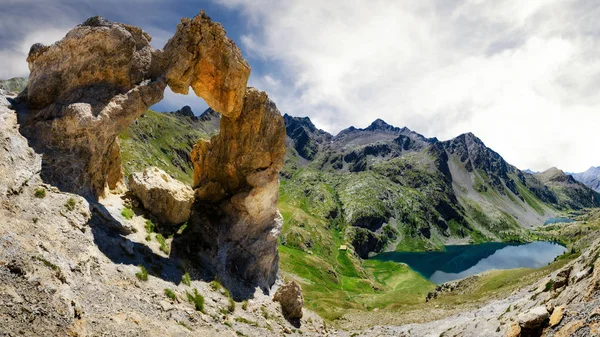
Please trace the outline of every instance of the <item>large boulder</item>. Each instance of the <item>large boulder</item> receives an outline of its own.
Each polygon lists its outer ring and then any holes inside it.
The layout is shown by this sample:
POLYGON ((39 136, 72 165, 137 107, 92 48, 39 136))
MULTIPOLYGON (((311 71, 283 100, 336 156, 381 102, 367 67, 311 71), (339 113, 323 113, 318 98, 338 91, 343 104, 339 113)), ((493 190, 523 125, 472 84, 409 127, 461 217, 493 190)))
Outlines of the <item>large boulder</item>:
POLYGON ((150 167, 141 172, 130 175, 129 180, 129 186, 132 192, 142 203, 145 209, 151 213, 162 223, 172 225, 180 224, 186 222, 189 218, 194 198, 194 192, 190 187, 179 181, 173 178, 164 171, 155 167, 150 167))
POLYGON ((275 294, 273 300, 279 302, 281 305, 283 314, 286 318, 291 319, 298 319, 302 318, 303 314, 302 310, 304 303, 302 292, 300 285, 294 281, 292 281, 280 287, 275 294))

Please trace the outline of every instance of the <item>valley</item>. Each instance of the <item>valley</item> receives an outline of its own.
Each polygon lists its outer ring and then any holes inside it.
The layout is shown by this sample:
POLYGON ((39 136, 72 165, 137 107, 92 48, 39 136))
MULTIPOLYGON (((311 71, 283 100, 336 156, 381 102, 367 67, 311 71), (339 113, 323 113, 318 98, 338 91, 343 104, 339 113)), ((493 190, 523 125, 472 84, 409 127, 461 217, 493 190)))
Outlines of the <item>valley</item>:
MULTIPOLYGON (((471 131, 443 140, 376 119, 364 129, 350 126, 334 134, 320 129, 308 118, 283 114, 267 93, 247 84, 281 85, 259 69, 251 79, 252 66, 222 26, 201 10, 194 18, 181 18, 171 38, 156 30, 159 45, 141 28, 94 15, 74 27, 58 43, 32 45, 26 58, 29 77, 0 80, 0 336, 307 336, 372 337, 447 336, 565 336, 600 336, 600 168, 593 167, 583 173, 566 173, 555 166, 540 172, 518 169, 471 131), (192 93, 209 106, 202 114, 189 107, 161 109, 178 94, 192 93)), ((249 50, 254 34, 242 36, 243 47, 249 50)))
MULTIPOLYGON (((410 266, 411 254, 419 258, 420 254, 450 254, 452 250, 474 247, 474 253, 459 257, 462 262, 444 272, 458 274, 443 281, 465 276, 460 274, 500 248, 541 240, 559 241, 568 248, 553 245, 545 260, 525 265, 514 264, 506 267, 514 269, 489 271, 471 280, 470 293, 454 294, 443 300, 445 309, 428 318, 432 320, 449 316, 491 298, 500 298, 560 268, 575 256, 567 254, 544 268, 573 244, 556 234, 548 235, 539 229, 549 218, 559 222, 561 217, 575 217, 600 203, 599 195, 583 185, 554 173, 548 177, 525 173, 510 165, 474 135, 467 134, 445 142, 426 138, 412 131, 391 126, 380 120, 365 129, 349 128, 334 136, 317 129, 308 118, 297 118, 285 115, 287 134, 287 151, 285 165, 280 176, 280 193, 278 207, 285 221, 279 243, 280 263, 284 279, 297 281, 303 288, 305 306, 340 327, 357 328, 351 318, 360 313, 384 317, 389 324, 410 324, 417 313, 440 304, 424 300, 436 287, 437 282, 428 280, 428 272, 410 266), (408 265, 388 256, 407 255, 408 265)), ((162 134, 146 134, 141 123, 132 126, 127 133, 138 135, 132 140, 121 134, 123 157, 128 158, 127 150, 140 154, 139 148, 155 142, 162 134), (146 142, 137 141, 148 137, 146 142)), ((205 125, 215 125, 205 112, 192 129, 210 129, 205 125)), ((175 160, 161 167, 174 176, 183 174, 175 160)), ((162 118, 167 124, 155 129, 170 130, 173 120, 162 118)), ((125 171, 132 170, 125 161, 125 171)))

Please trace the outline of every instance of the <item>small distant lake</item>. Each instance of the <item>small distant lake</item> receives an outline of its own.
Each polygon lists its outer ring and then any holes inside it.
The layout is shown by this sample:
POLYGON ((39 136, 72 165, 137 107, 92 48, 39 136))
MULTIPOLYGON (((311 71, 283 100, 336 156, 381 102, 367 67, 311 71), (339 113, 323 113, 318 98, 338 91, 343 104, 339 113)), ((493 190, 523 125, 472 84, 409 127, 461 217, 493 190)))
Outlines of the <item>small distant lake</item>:
POLYGON ((566 252, 566 248, 556 243, 537 241, 530 243, 522 244, 490 243, 471 245, 446 246, 446 251, 422 252, 387 252, 376 255, 373 259, 384 261, 390 261, 406 263, 414 270, 432 282, 438 284, 462 278, 493 269, 536 268, 545 266, 556 257, 566 252))
POLYGON ((557 217, 555 218, 551 218, 545 221, 544 225, 554 224, 557 223, 571 223, 576 221, 565 217, 557 217))

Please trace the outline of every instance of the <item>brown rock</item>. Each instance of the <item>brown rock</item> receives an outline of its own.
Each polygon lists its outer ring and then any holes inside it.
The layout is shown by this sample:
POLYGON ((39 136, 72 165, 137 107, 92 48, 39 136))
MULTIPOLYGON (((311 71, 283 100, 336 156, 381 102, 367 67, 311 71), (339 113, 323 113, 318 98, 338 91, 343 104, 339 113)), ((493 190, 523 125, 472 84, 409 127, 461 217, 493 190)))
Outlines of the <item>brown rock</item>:
POLYGON ((123 178, 120 167, 119 146, 115 138, 150 106, 162 99, 166 83, 160 76, 153 63, 154 53, 149 43, 150 37, 137 27, 111 22, 95 16, 72 30, 60 41, 49 47, 34 45, 31 49, 28 61, 31 72, 26 90, 22 92, 19 99, 25 103, 26 110, 22 131, 38 152, 44 153, 42 172, 42 177, 62 189, 88 196, 102 196, 107 187, 116 188, 123 178))
POLYGON ((116 189, 123 181, 117 136, 150 107, 162 99, 167 82, 174 92, 187 93, 190 86, 215 110, 235 120, 241 112, 250 68, 233 42, 227 38, 221 25, 213 22, 203 12, 194 19, 183 19, 175 35, 165 46, 165 51, 151 49, 150 36, 139 28, 109 21, 100 17, 91 18, 71 31, 60 41, 51 46, 33 45, 27 59, 31 71, 27 88, 19 97, 24 118, 23 132, 37 151, 44 154, 43 178, 64 190, 92 197, 102 196, 107 188, 116 189))
POLYGON ((129 177, 129 186, 134 195, 140 199, 145 209, 155 216, 163 223, 172 225, 179 224, 186 222, 189 218, 194 197, 194 192, 190 187, 168 175, 166 172, 155 167, 151 167, 141 172, 133 174, 129 177))
POLYGON ((559 324, 563 317, 565 307, 563 306, 559 306, 555 308, 550 317, 549 324, 552 328, 553 327, 559 324))
POLYGON ((287 283, 278 289, 274 296, 273 300, 279 302, 280 302, 284 316, 289 319, 299 319, 303 316, 302 309, 304 302, 301 288, 299 284, 294 281, 287 283))
POLYGON ((182 19, 175 34, 165 46, 165 56, 169 62, 166 76, 169 87, 176 93, 187 94, 190 86, 192 87, 197 96, 204 98, 209 106, 223 115, 233 119, 237 118, 241 112, 248 78, 250 74, 250 67, 233 41, 226 37, 224 28, 218 23, 213 22, 203 11, 193 19, 182 19))
POLYGON ((282 220, 276 206, 278 197, 278 174, 283 165, 285 153, 285 129, 282 117, 273 102, 269 100, 266 93, 248 87, 241 115, 236 120, 224 116, 221 120, 220 133, 208 142, 200 141, 195 147, 191 157, 194 163, 194 183, 197 202, 189 222, 189 227, 198 242, 190 241, 189 246, 208 248, 203 256, 212 256, 212 261, 202 261, 212 264, 218 273, 231 275, 267 290, 271 287, 277 277, 278 265, 277 238, 282 227, 282 220), (206 215, 216 213, 223 214, 219 219, 207 219, 206 215))
POLYGON ((521 328, 528 329, 534 329, 540 327, 545 320, 548 319, 549 315, 547 309, 543 306, 540 306, 533 308, 526 312, 521 314, 516 318, 521 328))
POLYGON ((584 299, 587 301, 589 301, 593 300, 595 295, 600 288, 600 259, 597 259, 594 263, 593 267, 594 267, 592 276, 589 283, 586 295, 584 299))
POLYGON ((563 326, 560 330, 558 330, 554 336, 557 337, 567 337, 571 336, 578 330, 583 327, 585 322, 582 320, 578 320, 576 321, 572 321, 563 326))
POLYGON ((505 337, 517 337, 521 336, 521 328, 518 323, 513 323, 506 332, 505 337))
POLYGON ((554 291, 562 287, 567 285, 569 280, 570 275, 573 268, 573 266, 569 266, 564 268, 556 275, 556 276, 552 286, 554 291))

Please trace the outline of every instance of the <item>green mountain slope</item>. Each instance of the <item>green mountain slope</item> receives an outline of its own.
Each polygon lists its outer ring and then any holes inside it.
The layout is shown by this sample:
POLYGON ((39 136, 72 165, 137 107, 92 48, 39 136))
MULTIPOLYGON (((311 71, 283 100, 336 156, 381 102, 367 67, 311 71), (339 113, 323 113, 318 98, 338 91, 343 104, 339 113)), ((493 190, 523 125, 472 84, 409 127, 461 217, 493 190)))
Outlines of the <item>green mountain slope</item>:
MULTIPOLYGON (((284 278, 297 280, 303 287, 307 307, 330 319, 339 317, 349 310, 370 310, 375 308, 404 309, 422 305, 425 297, 436 286, 405 265, 366 259, 371 255, 384 251, 416 251, 439 250, 450 244, 529 240, 534 238, 528 228, 542 224, 547 219, 573 209, 599 206, 597 195, 579 183, 564 185, 516 169, 472 134, 465 134, 445 142, 425 137, 405 128, 397 128, 378 120, 366 129, 349 128, 334 136, 316 128, 308 118, 286 117, 287 147, 286 163, 281 175, 279 207, 284 219, 284 227, 280 239, 280 265, 284 278)), ((218 131, 218 121, 213 113, 195 121, 189 115, 149 112, 121 136, 123 163, 127 174, 151 165, 159 166, 179 180, 190 182, 192 169, 188 154, 198 138, 206 138, 218 131)))
POLYGON ((126 175, 140 171, 149 166, 156 166, 164 170, 177 179, 188 184, 192 183, 193 167, 189 156, 194 145, 200 139, 207 139, 218 132, 220 119, 218 114, 209 109, 199 117, 179 112, 171 113, 161 113, 149 110, 141 117, 126 131, 119 136, 123 166, 126 175))

